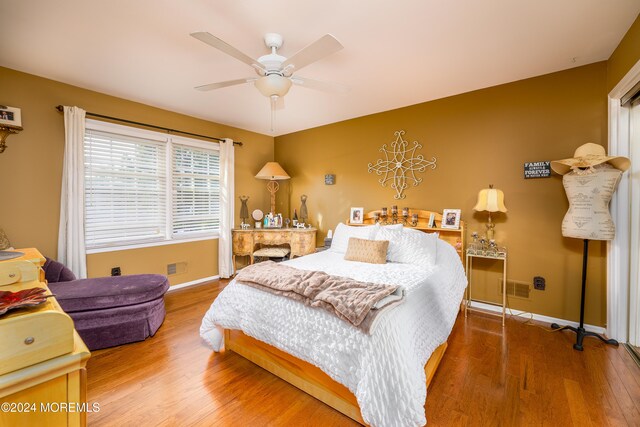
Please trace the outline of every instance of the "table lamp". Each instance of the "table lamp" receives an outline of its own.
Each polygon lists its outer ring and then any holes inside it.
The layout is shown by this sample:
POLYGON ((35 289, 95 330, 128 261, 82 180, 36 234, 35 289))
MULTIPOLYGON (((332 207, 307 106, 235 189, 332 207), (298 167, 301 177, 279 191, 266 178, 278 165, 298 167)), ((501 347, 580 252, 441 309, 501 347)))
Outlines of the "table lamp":
POLYGON ((278 162, 267 162, 265 165, 258 173, 255 177, 259 179, 270 180, 267 184, 267 188, 271 195, 271 213, 275 215, 275 195, 279 188, 278 180, 283 180, 290 179, 290 177, 279 164, 278 162))
POLYGON ((504 195, 502 191, 494 188, 491 184, 488 189, 483 189, 479 191, 477 203, 474 208, 475 211, 485 211, 489 213, 488 222, 486 225, 487 231, 487 240, 494 240, 494 229, 495 225, 492 221, 491 214, 494 212, 508 212, 504 204, 504 195))

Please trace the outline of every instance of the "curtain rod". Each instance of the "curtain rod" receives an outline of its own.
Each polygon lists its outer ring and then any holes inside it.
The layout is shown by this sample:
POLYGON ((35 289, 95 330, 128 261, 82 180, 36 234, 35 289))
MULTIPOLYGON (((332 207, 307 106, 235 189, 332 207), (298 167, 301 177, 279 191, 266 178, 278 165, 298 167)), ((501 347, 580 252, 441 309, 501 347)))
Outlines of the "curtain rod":
MULTIPOLYGON (((215 140, 221 142, 225 139, 188 132, 173 129, 149 124, 128 120, 115 117, 98 114, 89 112, 86 112, 86 115, 109 120, 117 121, 125 123, 137 125, 161 130, 171 133, 176 133, 198 137, 203 138, 215 140)), ((59 105, 55 107, 60 113, 64 111, 63 105, 59 105)), ((234 145, 243 146, 243 143, 239 141, 234 141, 233 143, 234 145)))

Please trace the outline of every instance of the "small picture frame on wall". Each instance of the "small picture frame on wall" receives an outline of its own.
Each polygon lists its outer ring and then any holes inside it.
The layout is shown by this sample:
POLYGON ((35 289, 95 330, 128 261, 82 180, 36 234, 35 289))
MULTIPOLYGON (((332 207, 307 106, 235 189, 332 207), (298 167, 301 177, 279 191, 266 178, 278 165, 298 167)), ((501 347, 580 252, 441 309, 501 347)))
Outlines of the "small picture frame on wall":
POLYGON ((5 126, 14 127, 18 128, 22 126, 21 119, 21 111, 19 108, 0 105, 0 126, 5 126))
POLYGON ((362 207, 352 207, 350 211, 350 213, 349 222, 353 224, 363 224, 364 214, 364 208, 362 207))
POLYGON ((459 229, 460 225, 461 211, 460 209, 443 209, 443 216, 441 226, 441 228, 448 229, 459 229))

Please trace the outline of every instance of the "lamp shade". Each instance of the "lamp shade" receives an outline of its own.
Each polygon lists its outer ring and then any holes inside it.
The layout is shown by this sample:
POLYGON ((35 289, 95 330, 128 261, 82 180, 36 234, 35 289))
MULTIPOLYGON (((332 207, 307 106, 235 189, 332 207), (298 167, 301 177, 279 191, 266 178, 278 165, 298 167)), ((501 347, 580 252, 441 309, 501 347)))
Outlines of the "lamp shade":
POLYGON ((495 189, 491 187, 487 189, 483 189, 479 192, 478 197, 477 203, 473 209, 476 211, 501 212, 507 212, 507 209, 504 204, 504 194, 501 190, 495 189))
POLYGON ((281 97, 286 95, 292 84, 291 79, 275 74, 264 76, 255 81, 255 86, 264 96, 269 97, 276 95, 281 97))
POLYGON ((259 179, 272 180, 283 180, 290 179, 290 176, 286 172, 279 164, 278 162, 267 162, 265 165, 258 173, 255 177, 259 179))

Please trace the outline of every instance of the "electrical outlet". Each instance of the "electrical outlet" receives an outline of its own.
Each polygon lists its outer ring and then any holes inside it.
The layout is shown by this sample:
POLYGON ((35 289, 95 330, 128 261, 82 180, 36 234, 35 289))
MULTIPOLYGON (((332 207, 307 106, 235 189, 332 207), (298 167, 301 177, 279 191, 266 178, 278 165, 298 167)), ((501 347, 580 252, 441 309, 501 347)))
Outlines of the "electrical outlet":
POLYGON ((546 282, 544 277, 540 276, 535 276, 533 279, 533 281, 534 289, 539 290, 545 290, 546 286, 546 282))
POLYGON ((111 276, 121 276, 121 271, 120 267, 113 267, 111 270, 111 276))

